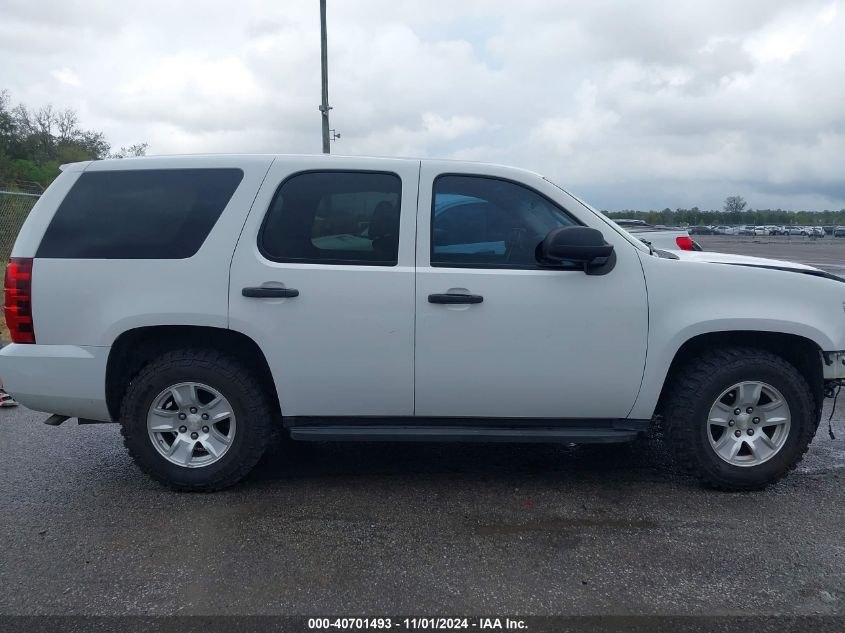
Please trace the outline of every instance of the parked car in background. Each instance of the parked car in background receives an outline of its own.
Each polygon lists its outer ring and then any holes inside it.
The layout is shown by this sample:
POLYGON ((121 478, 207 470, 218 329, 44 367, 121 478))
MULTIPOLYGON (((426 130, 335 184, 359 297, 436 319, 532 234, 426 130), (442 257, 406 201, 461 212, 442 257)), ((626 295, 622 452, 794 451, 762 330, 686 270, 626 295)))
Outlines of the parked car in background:
POLYGON ((845 226, 836 226, 833 231, 833 236, 836 237, 845 237, 845 226))
POLYGON ((832 225, 826 225, 822 227, 826 235, 832 235, 835 227, 832 225))
POLYGON ((811 227, 807 227, 808 234, 810 237, 821 238, 825 237, 825 232, 823 227, 817 226, 813 226, 811 227))
POLYGON ((754 229, 754 235, 760 236, 767 235, 768 231, 767 227, 763 226, 755 226, 754 229))
POLYGON ((799 226, 794 226, 790 225, 784 227, 784 234, 789 235, 806 235, 806 232, 804 228, 799 226))
POLYGON ((708 226, 693 226, 688 229, 688 233, 691 235, 711 235, 715 234, 714 229, 708 226))
POLYGON ((703 250, 700 245, 693 240, 687 231, 678 227, 667 227, 663 225, 650 225, 641 220, 620 219, 614 221, 640 240, 656 249, 667 250, 703 250))
POLYGON ((716 227, 715 232, 720 235, 736 235, 738 231, 737 227, 734 227, 725 225, 721 225, 716 227))
POLYGON ((737 231, 737 235, 755 235, 755 227, 751 225, 745 225, 740 227, 737 231))

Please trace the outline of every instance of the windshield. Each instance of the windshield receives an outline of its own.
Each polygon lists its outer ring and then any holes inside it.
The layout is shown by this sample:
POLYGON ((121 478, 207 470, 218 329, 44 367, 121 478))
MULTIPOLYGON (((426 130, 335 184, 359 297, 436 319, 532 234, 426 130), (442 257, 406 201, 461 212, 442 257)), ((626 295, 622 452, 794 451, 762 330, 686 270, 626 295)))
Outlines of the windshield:
POLYGON ((611 228, 624 237, 638 248, 646 252, 651 252, 651 248, 642 241, 627 231, 622 227, 586 202, 557 184, 545 176, 542 178, 574 199, 610 226, 611 228))

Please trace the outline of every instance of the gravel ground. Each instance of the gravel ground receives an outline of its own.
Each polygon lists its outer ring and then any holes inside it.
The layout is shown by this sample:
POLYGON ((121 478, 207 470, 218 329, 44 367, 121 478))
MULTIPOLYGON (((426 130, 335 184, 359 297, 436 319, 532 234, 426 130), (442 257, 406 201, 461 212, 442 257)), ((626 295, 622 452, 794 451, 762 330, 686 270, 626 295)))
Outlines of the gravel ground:
MULTIPOLYGON (((274 448, 244 484, 217 494, 180 494, 167 491, 141 475, 124 452, 116 425, 45 427, 45 415, 21 408, 0 410, 0 614, 447 614, 788 614, 845 615, 845 543, 842 538, 845 515, 845 401, 834 419, 835 441, 829 438, 825 421, 800 468, 782 482, 760 493, 716 493, 674 474, 659 443, 590 447, 412 444, 298 444, 274 448)), ((834 265, 845 247, 825 242, 779 248, 781 257, 821 259, 834 265)), ((723 240, 747 253, 758 248, 756 238, 703 238, 706 249, 723 240)))

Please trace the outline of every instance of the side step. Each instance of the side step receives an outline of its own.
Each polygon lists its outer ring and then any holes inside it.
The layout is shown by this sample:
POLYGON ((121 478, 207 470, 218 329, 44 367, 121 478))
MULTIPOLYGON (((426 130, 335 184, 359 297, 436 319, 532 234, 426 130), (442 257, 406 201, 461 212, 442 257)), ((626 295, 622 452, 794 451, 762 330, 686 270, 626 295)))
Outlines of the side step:
POLYGON ((377 424, 373 425, 319 425, 291 426, 290 437, 295 440, 306 441, 363 441, 367 442, 384 441, 394 442, 405 441, 428 442, 496 442, 519 443, 614 443, 634 441, 640 432, 632 429, 565 427, 521 427, 517 428, 496 426, 398 425, 377 424))
MULTIPOLYGON (((44 424, 51 426, 59 426, 69 419, 70 419, 70 416, 59 414, 54 414, 45 420, 44 419, 44 424)), ((82 425, 89 424, 104 424, 111 423, 111 421, 96 420, 85 418, 77 418, 78 424, 82 425)))

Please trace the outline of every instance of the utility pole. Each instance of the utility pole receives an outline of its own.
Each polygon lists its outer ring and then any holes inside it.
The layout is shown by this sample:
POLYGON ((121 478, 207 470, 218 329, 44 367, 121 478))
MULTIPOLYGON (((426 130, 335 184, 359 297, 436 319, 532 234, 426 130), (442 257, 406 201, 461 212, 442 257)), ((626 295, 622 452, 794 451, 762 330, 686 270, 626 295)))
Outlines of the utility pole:
POLYGON ((330 153, 330 134, 329 113, 330 107, 328 101, 328 73, 327 50, 326 9, 326 0, 320 0, 321 36, 321 60, 322 82, 322 102, 319 107, 322 117, 322 151, 325 155, 330 153))

